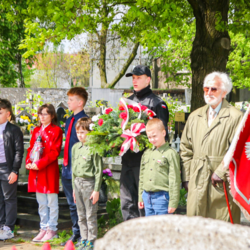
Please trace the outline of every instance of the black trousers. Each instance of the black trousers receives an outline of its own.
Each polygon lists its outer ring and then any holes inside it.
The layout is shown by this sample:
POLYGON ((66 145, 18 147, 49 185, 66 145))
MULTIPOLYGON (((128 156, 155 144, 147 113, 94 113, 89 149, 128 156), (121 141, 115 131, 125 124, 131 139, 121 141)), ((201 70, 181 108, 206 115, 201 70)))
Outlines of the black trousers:
POLYGON ((139 209, 138 206, 138 192, 139 182, 140 166, 130 166, 126 164, 122 163, 122 168, 120 180, 120 191, 121 207, 123 219, 124 221, 135 218, 140 217, 145 215, 144 209, 139 209))
POLYGON ((18 181, 14 182, 16 183, 10 184, 9 185, 8 180, 0 180, 0 225, 4 225, 9 227, 13 232, 17 216, 17 185, 18 181))

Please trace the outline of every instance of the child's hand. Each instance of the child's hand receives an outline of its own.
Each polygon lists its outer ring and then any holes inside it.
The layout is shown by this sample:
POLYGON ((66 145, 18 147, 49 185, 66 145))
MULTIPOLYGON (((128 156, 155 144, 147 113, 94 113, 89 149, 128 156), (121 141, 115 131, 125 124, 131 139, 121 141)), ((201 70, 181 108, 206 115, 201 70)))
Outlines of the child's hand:
POLYGON ((31 169, 34 170, 39 170, 36 164, 34 162, 31 166, 31 169))
POLYGON ((168 209, 168 213, 171 214, 175 212, 176 208, 172 208, 170 206, 168 209))
POLYGON ((73 189, 73 195, 74 203, 76 203, 75 192, 73 189))
POLYGON ((142 202, 138 202, 138 205, 139 209, 143 209, 144 207, 144 203, 142 202))
POLYGON ((93 191, 90 197, 91 200, 92 198, 92 204, 94 205, 99 199, 99 192, 95 191, 93 191))
POLYGON ((12 184, 16 182, 17 180, 17 176, 18 178, 17 174, 16 174, 13 172, 12 171, 8 177, 9 183, 10 184, 12 184))
POLYGON ((27 164, 26 167, 25 165, 26 169, 30 170, 31 168, 31 163, 27 164))

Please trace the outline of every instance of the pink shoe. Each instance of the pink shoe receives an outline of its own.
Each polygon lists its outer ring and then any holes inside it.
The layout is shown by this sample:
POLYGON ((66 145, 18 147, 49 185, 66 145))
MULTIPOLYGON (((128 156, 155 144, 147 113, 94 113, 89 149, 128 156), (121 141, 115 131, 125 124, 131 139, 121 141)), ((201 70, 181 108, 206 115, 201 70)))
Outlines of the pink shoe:
POLYGON ((41 240, 43 242, 50 240, 54 238, 58 238, 57 233, 57 231, 50 230, 49 228, 48 228, 45 235, 44 236, 41 240))
POLYGON ((45 235, 46 234, 46 230, 40 229, 40 231, 36 237, 31 241, 36 242, 41 242, 42 239, 45 235))

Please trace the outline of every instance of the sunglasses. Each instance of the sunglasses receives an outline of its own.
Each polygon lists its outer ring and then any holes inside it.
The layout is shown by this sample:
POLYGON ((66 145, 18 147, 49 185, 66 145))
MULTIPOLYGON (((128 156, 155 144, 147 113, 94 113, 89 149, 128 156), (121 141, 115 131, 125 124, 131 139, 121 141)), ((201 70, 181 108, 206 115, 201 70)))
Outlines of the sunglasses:
POLYGON ((211 93, 213 93, 217 92, 218 89, 213 87, 212 87, 204 87, 203 89, 205 93, 208 93, 210 89, 211 93))

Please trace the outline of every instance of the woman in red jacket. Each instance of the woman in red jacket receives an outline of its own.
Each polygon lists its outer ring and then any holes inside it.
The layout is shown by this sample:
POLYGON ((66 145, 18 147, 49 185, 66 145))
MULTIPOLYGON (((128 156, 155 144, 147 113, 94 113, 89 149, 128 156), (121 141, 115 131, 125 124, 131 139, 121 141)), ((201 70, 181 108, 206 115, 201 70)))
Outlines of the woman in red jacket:
POLYGON ((59 181, 59 174, 58 157, 61 151, 62 139, 62 131, 60 127, 56 125, 57 123, 57 118, 54 106, 51 104, 43 104, 38 110, 38 114, 40 122, 40 125, 34 129, 28 150, 26 160, 26 169, 30 170, 28 181, 28 192, 36 192, 36 198, 39 205, 40 225, 40 233, 32 240, 36 242, 41 242, 49 240, 57 236, 58 212, 59 212, 58 205, 59 181), (32 150, 34 145, 39 145, 39 140, 43 151, 40 157, 34 157, 32 150))

